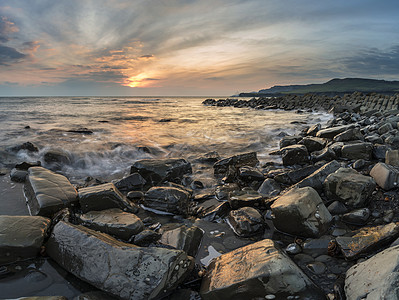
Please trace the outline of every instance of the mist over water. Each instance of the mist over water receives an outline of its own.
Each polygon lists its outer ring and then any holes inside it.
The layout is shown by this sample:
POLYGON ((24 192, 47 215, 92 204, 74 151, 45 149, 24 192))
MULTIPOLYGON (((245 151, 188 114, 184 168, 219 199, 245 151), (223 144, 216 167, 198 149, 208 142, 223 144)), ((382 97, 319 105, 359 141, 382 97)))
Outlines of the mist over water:
POLYGON ((159 98, 125 97, 24 97, 20 98, 0 98, 0 149, 10 154, 10 148, 28 141, 33 143, 40 149, 37 154, 21 150, 15 153, 17 161, 43 161, 43 154, 50 149, 60 149, 66 152, 71 162, 59 170, 71 179, 80 179, 90 176, 100 178, 123 176, 134 161, 145 158, 180 157, 192 160, 210 151, 217 151, 222 157, 252 151, 256 151, 261 162, 278 159, 267 154, 276 148, 283 132, 293 134, 310 124, 326 122, 331 116, 326 113, 299 113, 283 111, 269 111, 228 107, 210 107, 202 105, 203 97, 163 97, 159 98), (94 133, 81 132, 83 127, 94 133), (69 132, 76 129, 80 132, 69 132))

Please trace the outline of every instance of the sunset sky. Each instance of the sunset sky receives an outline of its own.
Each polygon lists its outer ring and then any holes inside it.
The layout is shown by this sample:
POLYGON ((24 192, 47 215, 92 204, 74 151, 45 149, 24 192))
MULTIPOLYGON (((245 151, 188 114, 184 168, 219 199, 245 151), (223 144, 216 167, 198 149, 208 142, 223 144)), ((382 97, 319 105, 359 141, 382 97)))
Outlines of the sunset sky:
POLYGON ((254 91, 280 84, 322 83, 333 78, 358 77, 392 80, 399 80, 399 1, 338 0, 334 1, 306 0, 163 0, 0 0, 0 96, 19 95, 195 95, 231 95, 237 92, 254 91))

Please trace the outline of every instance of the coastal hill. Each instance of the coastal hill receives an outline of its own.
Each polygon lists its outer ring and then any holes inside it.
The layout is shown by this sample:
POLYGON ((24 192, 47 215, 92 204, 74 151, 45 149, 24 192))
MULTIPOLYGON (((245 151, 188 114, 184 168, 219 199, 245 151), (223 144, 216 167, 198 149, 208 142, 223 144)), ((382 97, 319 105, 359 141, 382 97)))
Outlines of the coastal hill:
POLYGON ((299 94, 314 93, 318 94, 345 93, 351 93, 356 91, 361 92, 369 92, 388 93, 390 94, 399 92, 399 81, 392 81, 357 78, 350 78, 340 79, 336 78, 322 84, 294 85, 285 85, 287 86, 277 85, 267 89, 262 89, 257 92, 245 93, 241 93, 240 96, 266 96, 270 95, 272 96, 288 94, 299 94))

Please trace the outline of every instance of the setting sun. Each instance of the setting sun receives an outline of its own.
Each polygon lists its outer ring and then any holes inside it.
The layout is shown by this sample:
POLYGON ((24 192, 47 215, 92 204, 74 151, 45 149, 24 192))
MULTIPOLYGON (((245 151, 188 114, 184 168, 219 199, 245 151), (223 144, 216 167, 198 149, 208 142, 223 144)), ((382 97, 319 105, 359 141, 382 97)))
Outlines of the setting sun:
POLYGON ((132 87, 144 87, 148 86, 148 76, 144 73, 142 73, 135 76, 130 77, 124 81, 126 82, 122 85, 132 87))

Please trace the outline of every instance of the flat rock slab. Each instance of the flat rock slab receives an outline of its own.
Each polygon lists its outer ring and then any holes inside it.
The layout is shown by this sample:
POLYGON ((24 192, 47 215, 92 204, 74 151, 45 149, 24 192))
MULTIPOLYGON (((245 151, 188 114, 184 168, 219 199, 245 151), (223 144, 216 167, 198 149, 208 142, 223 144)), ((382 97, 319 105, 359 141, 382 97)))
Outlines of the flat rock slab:
POLYGON ((399 168, 383 163, 377 163, 372 169, 370 172, 370 176, 372 176, 378 185, 385 190, 389 190, 394 188, 398 186, 399 178, 399 168))
POLYGON ((187 191, 174 187, 151 187, 146 193, 144 199, 144 205, 149 208, 171 213, 178 214, 186 215, 188 211, 188 203, 190 195, 187 191))
POLYGON ((243 207, 237 210, 233 210, 229 213, 228 220, 233 230, 238 236, 245 237, 249 237, 258 234, 262 233, 265 226, 265 223, 262 216, 258 210, 254 208, 250 207, 243 207))
POLYGON ((200 291, 201 296, 203 300, 226 299, 264 299, 268 295, 273 295, 278 299, 286 299, 287 296, 298 296, 302 299, 324 299, 324 293, 315 286, 311 281, 287 255, 277 249, 273 241, 269 239, 265 239, 222 255, 212 261, 208 268, 207 274, 203 279, 200 291))
POLYGON ((260 162, 257 158, 257 153, 255 152, 249 152, 251 153, 246 153, 238 155, 233 156, 228 158, 217 161, 213 166, 215 175, 223 175, 229 171, 229 168, 237 169, 244 166, 254 167, 260 162))
POLYGON ((391 242, 396 239, 399 235, 399 223, 390 223, 390 224, 373 227, 367 227, 363 228, 356 232, 353 236, 349 237, 345 237, 341 236, 336 238, 336 242, 339 248, 346 259, 355 259, 362 255, 367 254, 391 242))
POLYGON ((78 218, 80 224, 91 229, 99 231, 106 233, 123 240, 129 240, 132 236, 137 234, 144 229, 144 225, 140 218, 134 214, 125 212, 119 209, 115 208, 101 211, 91 211, 85 214, 79 215, 78 218))
POLYGON ((55 227, 46 245, 46 250, 50 257, 68 271, 81 279, 106 292, 123 299, 158 299, 164 297, 182 281, 191 270, 193 266, 193 259, 187 256, 183 251, 152 247, 144 248, 121 242, 107 235, 79 225, 74 225, 61 221, 55 227))
POLYGON ((77 192, 66 177, 51 171, 42 167, 31 167, 28 172, 28 176, 24 186, 24 190, 30 210, 31 214, 50 217, 55 213, 63 208, 77 205, 77 192))
POLYGON ((35 257, 39 252, 51 222, 48 218, 37 216, 4 216, 0 216, 0 265, 3 264, 13 262, 21 259, 25 259, 35 257))
POLYGON ((176 249, 185 251, 189 255, 195 257, 202 240, 203 232, 201 229, 195 226, 188 227, 184 225, 177 228, 169 230, 165 230, 162 234, 160 241, 160 243, 174 247, 176 249))
POLYGON ((373 151, 373 146, 371 143, 363 142, 365 143, 360 143, 345 145, 342 148, 342 157, 350 159, 360 159, 371 160, 373 151))
POLYGON ((125 198, 119 191, 112 183, 107 183, 100 185, 89 187, 79 189, 78 195, 81 208, 84 213, 91 211, 98 211, 105 210, 111 208, 118 208, 130 212, 134 213, 138 210, 136 206, 125 199, 125 198))
POLYGON ((303 145, 292 145, 282 148, 280 151, 282 157, 283 165, 285 166, 299 164, 304 164, 309 162, 309 156, 307 148, 303 145))
POLYGON ((229 195, 228 200, 232 209, 237 209, 242 207, 253 206, 260 206, 262 202, 263 198, 263 196, 257 192, 255 191, 234 191, 229 193, 229 195))
POLYGON ((385 299, 398 299, 399 289, 399 246, 394 246, 379 253, 365 261, 355 265, 346 272, 345 287, 344 287, 347 300, 355 300, 362 299, 366 300, 385 299))
POLYGON ((320 130, 317 132, 316 137, 323 138, 333 139, 335 136, 355 126, 353 125, 341 125, 343 126, 338 126, 320 130))
POLYGON ((165 181, 171 181, 175 182, 177 179, 181 179, 186 174, 191 174, 192 172, 191 164, 183 159, 146 159, 135 162, 131 168, 130 174, 138 173, 145 179, 147 183, 153 186, 165 181))

